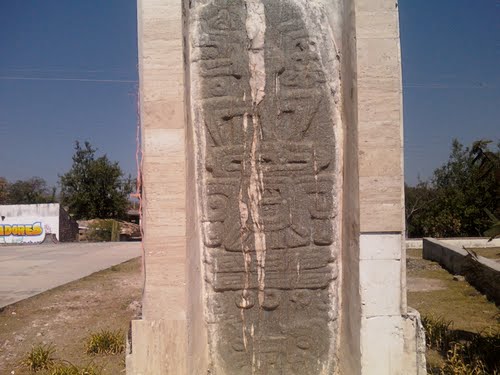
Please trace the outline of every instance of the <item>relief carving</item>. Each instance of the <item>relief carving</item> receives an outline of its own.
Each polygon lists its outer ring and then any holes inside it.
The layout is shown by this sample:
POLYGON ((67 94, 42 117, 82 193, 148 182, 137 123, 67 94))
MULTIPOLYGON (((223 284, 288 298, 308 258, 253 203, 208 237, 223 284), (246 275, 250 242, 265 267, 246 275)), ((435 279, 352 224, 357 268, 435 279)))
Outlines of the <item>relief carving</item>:
POLYGON ((333 323, 336 318, 336 296, 331 296, 332 284, 337 280, 337 260, 332 245, 336 237, 333 223, 337 210, 334 197, 336 187, 334 122, 331 110, 331 96, 316 43, 309 35, 302 10, 289 0, 215 0, 202 2, 193 12, 192 65, 199 84, 193 96, 196 114, 195 130, 201 139, 198 146, 202 154, 198 173, 203 183, 200 193, 206 283, 208 291, 207 312, 215 374, 320 374, 330 360, 333 323), (262 37, 264 48, 255 40, 262 37))

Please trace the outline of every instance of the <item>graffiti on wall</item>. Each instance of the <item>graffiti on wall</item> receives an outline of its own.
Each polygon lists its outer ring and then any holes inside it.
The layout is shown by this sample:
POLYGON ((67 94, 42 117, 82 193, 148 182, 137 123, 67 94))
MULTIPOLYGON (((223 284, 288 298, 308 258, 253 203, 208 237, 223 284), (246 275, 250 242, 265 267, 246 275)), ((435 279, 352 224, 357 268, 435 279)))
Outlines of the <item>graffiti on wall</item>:
POLYGON ((60 204, 34 204, 32 205, 0 205, 0 245, 5 244, 32 244, 41 243, 47 240, 59 241, 59 220, 61 209, 60 204))
POLYGON ((10 237, 8 236, 22 237, 26 236, 30 237, 34 237, 42 235, 44 230, 43 229, 41 222, 37 222, 32 224, 13 224, 15 225, 7 224, 0 224, 0 237, 10 237))
POLYGON ((21 224, 15 223, 0 223, 0 244, 10 244, 33 243, 38 243, 43 242, 47 233, 50 233, 50 230, 47 230, 47 225, 44 225, 41 221, 31 220, 22 221, 25 222, 21 224))

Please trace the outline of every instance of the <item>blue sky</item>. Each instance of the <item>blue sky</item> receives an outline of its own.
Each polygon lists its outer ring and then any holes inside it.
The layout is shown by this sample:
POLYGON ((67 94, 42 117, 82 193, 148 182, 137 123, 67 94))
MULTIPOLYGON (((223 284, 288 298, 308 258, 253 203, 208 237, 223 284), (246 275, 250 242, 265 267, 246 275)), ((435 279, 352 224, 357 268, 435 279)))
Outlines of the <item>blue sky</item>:
MULTIPOLYGON (((137 66, 136 9, 135 0, 34 0, 12 1, 0 0, 0 156, 1 164, 0 175, 12 180, 27 178, 36 175, 44 178, 51 184, 56 184, 58 175, 69 169, 75 140, 88 140, 113 160, 119 161, 125 172, 135 175, 135 135, 137 123, 137 66)), ((467 144, 479 138, 499 139, 500 97, 499 90, 500 36, 498 19, 500 7, 496 0, 401 0, 399 5, 403 64, 405 132, 405 166, 407 183, 414 184, 418 177, 425 178, 448 158, 451 140, 455 137, 467 144)))

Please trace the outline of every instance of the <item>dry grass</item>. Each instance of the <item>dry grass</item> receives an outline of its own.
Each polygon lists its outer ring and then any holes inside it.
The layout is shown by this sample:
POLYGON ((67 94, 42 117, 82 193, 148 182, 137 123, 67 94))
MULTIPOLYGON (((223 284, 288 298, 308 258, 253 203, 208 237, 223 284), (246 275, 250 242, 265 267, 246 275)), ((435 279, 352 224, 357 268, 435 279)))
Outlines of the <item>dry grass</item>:
POLYGON ((449 374, 460 375, 469 375, 498 374, 500 367, 500 358, 498 358, 498 353, 500 349, 500 335, 499 331, 485 331, 477 333, 455 330, 453 328, 453 322, 447 320, 441 317, 429 317, 423 316, 422 320, 426 333, 426 340, 429 351, 435 351, 441 355, 440 365, 431 362, 435 358, 430 358, 429 369, 430 373, 445 375, 449 374))
POLYGON ((500 250, 499 246, 494 248, 473 248, 472 250, 476 252, 476 254, 487 258, 494 259, 500 259, 500 250))
POLYGON ((452 275, 435 263, 421 259, 416 259, 417 252, 409 256, 408 263, 408 276, 427 279, 431 283, 437 280, 445 287, 439 290, 408 292, 408 304, 418 310, 423 318, 423 323, 426 328, 428 346, 427 357, 430 373, 439 375, 494 374, 499 365, 497 355, 499 349, 500 314, 498 308, 483 295, 464 281, 455 281, 452 275))
POLYGON ((112 330, 103 330, 91 334, 87 340, 86 349, 86 353, 90 355, 100 354, 109 355, 114 355, 119 354, 124 352, 125 346, 125 334, 120 330, 110 331, 112 330))
POLYGON ((26 352, 30 351, 31 347, 39 343, 45 344, 52 343, 57 349, 56 367, 52 368, 54 375, 67 374, 85 374, 85 370, 90 375, 116 375, 124 372, 125 355, 123 351, 117 355, 107 356, 103 355, 93 356, 86 354, 86 345, 88 337, 93 333, 103 330, 127 332, 130 321, 136 314, 132 302, 141 300, 142 279, 140 272, 140 259, 135 259, 101 272, 96 273, 85 278, 54 289, 4 308, 0 313, 0 374, 10 374, 14 370, 16 375, 27 375, 31 373, 28 367, 21 364, 26 352), (77 369, 81 373, 74 373, 77 369))
POLYGON ((90 364, 82 367, 78 367, 74 365, 67 363, 69 364, 61 364, 56 366, 47 373, 47 375, 102 375, 102 369, 90 364))
POLYGON ((27 368, 34 373, 44 370, 48 370, 55 364, 55 360, 54 356, 55 350, 54 346, 49 344, 38 344, 34 345, 30 351, 26 353, 25 358, 21 362, 22 365, 27 368))

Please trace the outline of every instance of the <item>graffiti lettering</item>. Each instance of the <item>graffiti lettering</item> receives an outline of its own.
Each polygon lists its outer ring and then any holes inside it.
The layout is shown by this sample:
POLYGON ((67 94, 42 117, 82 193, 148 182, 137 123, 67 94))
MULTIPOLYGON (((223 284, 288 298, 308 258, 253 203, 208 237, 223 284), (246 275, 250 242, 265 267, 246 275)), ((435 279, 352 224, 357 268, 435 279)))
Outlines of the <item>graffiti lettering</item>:
POLYGON ((12 225, 8 224, 0 224, 0 237, 17 236, 40 236, 43 232, 42 224, 39 222, 31 224, 19 224, 21 225, 15 224, 12 225))

